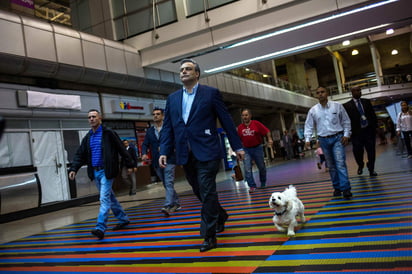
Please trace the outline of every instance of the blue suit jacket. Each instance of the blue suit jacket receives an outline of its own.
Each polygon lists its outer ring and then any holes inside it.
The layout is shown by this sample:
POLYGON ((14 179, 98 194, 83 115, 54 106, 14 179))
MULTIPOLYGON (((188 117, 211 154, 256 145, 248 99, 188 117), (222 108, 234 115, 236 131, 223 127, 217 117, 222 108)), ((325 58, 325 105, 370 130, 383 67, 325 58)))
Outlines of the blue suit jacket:
MULTIPOLYGON (((150 149, 152 157, 152 164, 155 168, 159 167, 159 163, 158 161, 160 154, 159 156, 159 151, 160 141, 156 136, 155 132, 155 128, 152 126, 147 130, 142 146, 142 154, 148 154, 148 150, 150 149)), ((167 162, 171 164, 175 164, 175 158, 174 153, 169 153, 167 158, 167 162)), ((160 137, 163 133, 163 128, 160 132, 160 137)))
POLYGON ((187 163, 189 152, 189 144, 193 154, 198 161, 207 161, 221 159, 224 155, 220 137, 217 130, 217 118, 226 133, 232 148, 235 151, 242 148, 241 142, 232 119, 222 99, 222 97, 218 89, 203 85, 199 85, 195 95, 191 110, 186 125, 182 117, 182 106, 183 88, 177 91, 168 96, 165 112, 165 118, 163 123, 162 134, 160 140, 160 155, 169 155, 175 148, 176 154, 176 164, 183 165, 187 163))

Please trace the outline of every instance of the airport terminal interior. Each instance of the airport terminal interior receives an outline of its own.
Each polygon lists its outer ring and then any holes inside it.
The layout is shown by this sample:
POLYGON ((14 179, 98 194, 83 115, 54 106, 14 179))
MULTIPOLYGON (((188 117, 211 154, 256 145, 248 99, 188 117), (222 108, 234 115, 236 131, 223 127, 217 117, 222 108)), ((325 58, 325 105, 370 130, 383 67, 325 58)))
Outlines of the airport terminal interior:
POLYGON ((233 182, 229 172, 219 172, 217 186, 221 205, 230 213, 223 232, 218 234, 218 248, 202 253, 198 251, 202 240, 199 236, 200 205, 185 180, 178 180, 175 185, 180 197, 182 209, 166 218, 161 212, 164 190, 160 183, 154 183, 138 190, 136 196, 129 196, 126 191, 119 198, 130 218, 130 225, 121 230, 111 232, 110 228, 116 225, 116 220, 112 215, 109 220, 109 228, 104 239, 99 241, 89 233, 94 226, 99 203, 90 203, 49 213, 0 224, 0 273, 408 273, 412 271, 411 231, 412 195, 411 182, 412 160, 404 157, 396 145, 389 143, 377 147, 376 177, 369 177, 369 174, 357 175, 355 162, 349 146, 347 150, 347 162, 354 197, 350 201, 332 197, 333 190, 328 173, 317 168, 317 158, 309 150, 304 158, 289 161, 275 160, 268 167, 268 187, 250 194, 246 182, 233 182), (283 191, 290 183, 295 186, 299 197, 304 204, 307 221, 298 225, 295 237, 288 237, 285 232, 275 230, 272 220, 274 213, 267 205, 272 192, 283 191))
MULTIPOLYGON (((0 116, 7 123, 0 141, 0 273, 333 273, 412 273, 412 159, 408 158, 403 141, 394 133, 401 100, 412 106, 412 17, 411 0, 85 0, 1 0, 0 7, 0 116), (204 252, 198 252, 203 240, 199 234, 201 205, 185 179, 182 168, 177 167, 175 187, 183 207, 167 217, 161 212, 165 190, 148 162, 141 159, 141 146, 147 130, 152 124, 152 109, 165 107, 167 96, 182 87, 179 76, 179 62, 192 57, 201 67, 200 83, 218 88, 236 125, 241 123, 240 111, 244 108, 252 109, 253 117, 270 128, 274 147, 264 149, 268 175, 267 187, 250 194, 247 182, 233 180, 231 157, 224 157, 217 178, 218 199, 229 214, 224 231, 217 235, 217 248, 204 252), (351 100, 350 88, 361 87, 362 97, 370 99, 378 119, 376 146, 376 176, 370 176, 366 169, 358 175, 351 143, 346 147, 346 159, 353 196, 350 200, 334 196, 329 173, 324 167, 318 168, 314 149, 301 148, 297 156, 287 160, 281 139, 285 130, 295 130, 302 140, 307 111, 318 102, 315 91, 318 86, 328 88, 330 100, 344 103, 351 100), (122 140, 127 140, 137 148, 139 161, 136 174, 137 192, 132 196, 119 175, 112 187, 130 219, 130 225, 113 232, 117 220, 110 214, 108 229, 102 241, 90 234, 95 225, 99 206, 99 195, 94 183, 87 176, 86 167, 80 169, 75 180, 69 180, 67 170, 82 139, 90 129, 87 119, 88 109, 101 109, 104 124, 114 129, 122 140), (282 191, 290 185, 294 186, 305 207, 306 222, 300 222, 293 237, 275 228, 272 220, 274 213, 268 203, 272 193, 282 191)), ((225 133, 221 132, 222 149, 229 152, 229 145, 225 133)), ((260 178, 254 166, 254 179, 260 178)))

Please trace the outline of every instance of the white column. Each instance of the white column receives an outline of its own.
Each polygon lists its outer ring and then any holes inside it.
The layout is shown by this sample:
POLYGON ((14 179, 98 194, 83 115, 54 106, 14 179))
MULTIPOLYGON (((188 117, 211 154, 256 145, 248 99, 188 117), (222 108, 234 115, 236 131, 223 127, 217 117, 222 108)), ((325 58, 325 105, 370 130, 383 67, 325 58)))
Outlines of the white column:
POLYGON ((275 86, 278 86, 278 77, 276 67, 275 61, 273 58, 271 64, 272 65, 272 69, 273 79, 275 86))
POLYGON ((186 9, 185 5, 184 0, 177 0, 173 1, 175 2, 176 11, 177 15, 177 19, 178 21, 182 21, 182 20, 186 19, 186 9))
POLYGON ((377 81, 377 85, 379 88, 382 84, 382 82, 383 76, 382 69, 380 61, 380 56, 378 51, 373 43, 370 43, 370 47, 371 53, 374 69, 376 76, 377 81))
POLYGON ((279 113, 281 128, 282 132, 280 133, 283 133, 286 129, 286 127, 284 117, 283 112, 281 112, 279 113))
POLYGON ((343 93, 342 86, 341 76, 339 66, 338 61, 335 55, 332 55, 333 62, 335 74, 336 79, 338 88, 339 94, 341 94, 343 93))

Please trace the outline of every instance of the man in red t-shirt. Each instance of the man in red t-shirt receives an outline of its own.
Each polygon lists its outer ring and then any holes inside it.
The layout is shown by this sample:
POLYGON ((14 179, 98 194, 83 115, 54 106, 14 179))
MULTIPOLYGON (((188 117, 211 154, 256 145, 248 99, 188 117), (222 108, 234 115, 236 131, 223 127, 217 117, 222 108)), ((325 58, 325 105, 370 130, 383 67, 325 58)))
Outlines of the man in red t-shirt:
POLYGON ((249 192, 252 193, 256 190, 256 183, 255 183, 252 171, 252 159, 256 164, 259 171, 260 184, 261 184, 260 188, 265 188, 267 179, 266 172, 266 168, 264 160, 263 143, 263 137, 266 136, 267 138, 267 144, 270 148, 273 145, 273 141, 269 129, 259 122, 255 120, 251 120, 252 116, 250 109, 243 109, 241 114, 241 118, 243 123, 238 126, 237 130, 242 142, 245 152, 244 164, 245 178, 248 184, 249 188, 249 192))

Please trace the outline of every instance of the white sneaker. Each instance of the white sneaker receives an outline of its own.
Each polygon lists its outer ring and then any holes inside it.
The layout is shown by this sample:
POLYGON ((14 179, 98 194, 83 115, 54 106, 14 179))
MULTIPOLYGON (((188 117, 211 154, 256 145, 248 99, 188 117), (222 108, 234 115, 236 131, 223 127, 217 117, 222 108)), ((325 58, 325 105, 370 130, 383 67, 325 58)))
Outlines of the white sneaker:
POLYGON ((173 212, 181 210, 183 208, 179 205, 175 205, 168 210, 171 212, 173 212))

